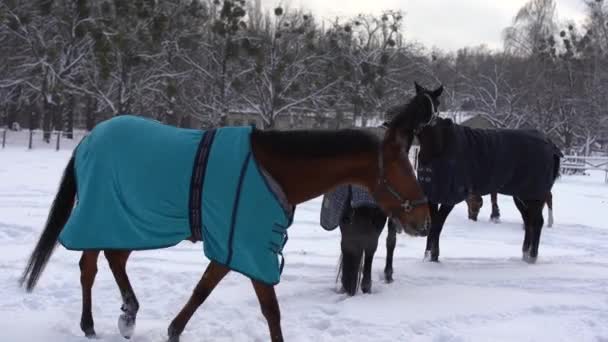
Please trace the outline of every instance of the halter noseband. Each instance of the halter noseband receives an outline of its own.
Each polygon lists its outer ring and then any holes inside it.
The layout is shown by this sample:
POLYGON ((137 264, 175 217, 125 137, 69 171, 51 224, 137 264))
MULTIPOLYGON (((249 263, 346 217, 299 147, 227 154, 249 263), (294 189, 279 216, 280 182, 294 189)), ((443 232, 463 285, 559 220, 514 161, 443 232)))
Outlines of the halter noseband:
MULTIPOLYGON (((386 178, 384 174, 384 163, 383 152, 381 148, 380 148, 378 160, 379 173, 377 187, 375 191, 377 193, 379 189, 386 190, 396 199, 400 202, 400 208, 406 213, 408 213, 420 206, 424 205, 428 203, 426 196, 420 199, 416 200, 412 200, 404 199, 394 188, 386 178)), ((392 212, 390 216, 395 216, 396 212, 392 212)))

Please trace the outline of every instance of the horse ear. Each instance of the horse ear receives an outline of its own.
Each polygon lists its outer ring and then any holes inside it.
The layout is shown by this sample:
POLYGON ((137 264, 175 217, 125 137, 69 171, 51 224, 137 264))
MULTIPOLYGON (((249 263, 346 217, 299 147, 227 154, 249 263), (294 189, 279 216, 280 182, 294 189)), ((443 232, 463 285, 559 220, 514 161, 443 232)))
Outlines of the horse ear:
POLYGON ((415 81, 414 83, 415 85, 415 90, 417 95, 425 92, 425 88, 421 86, 415 81))
POLYGON ((432 96, 435 98, 437 98, 442 95, 444 88, 442 84, 441 86, 432 92, 432 96))

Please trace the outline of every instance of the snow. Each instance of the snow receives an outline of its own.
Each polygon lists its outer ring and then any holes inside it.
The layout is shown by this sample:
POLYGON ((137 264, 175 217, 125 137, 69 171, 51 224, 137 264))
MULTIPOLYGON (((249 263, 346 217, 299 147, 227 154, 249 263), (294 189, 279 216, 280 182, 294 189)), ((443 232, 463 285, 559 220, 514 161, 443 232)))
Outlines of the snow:
MULTIPOLYGON (((465 203, 457 206, 446 222, 441 241, 441 262, 437 264, 422 262, 425 239, 399 235, 394 259, 395 281, 389 285, 382 281, 386 232, 382 234, 373 268, 373 294, 348 297, 337 292, 335 280, 339 250, 339 231, 327 232, 318 226, 320 197, 298 207, 285 251, 286 263, 281 282, 276 288, 282 313, 282 326, 286 341, 568 341, 608 341, 608 215, 608 185, 603 182, 603 173, 593 173, 589 176, 562 176, 554 188, 555 227, 543 229, 538 264, 530 265, 521 261, 520 252, 523 235, 520 218, 510 197, 499 196, 502 218, 501 224, 489 223, 489 197, 485 197, 479 223, 467 221, 465 203)), ((58 246, 34 293, 28 294, 16 285, 27 258, 37 240, 70 152, 45 149, 33 150, 11 147, 0 151, 0 333, 0 341, 86 341, 79 327, 81 300, 78 265, 79 254, 58 246)), ((141 306, 133 342, 164 341, 168 324, 186 301, 208 262, 203 256, 200 243, 183 242, 173 248, 133 253, 127 269, 141 306)), ((195 314, 182 336, 182 341, 268 341, 268 331, 250 282, 240 274, 230 273, 195 314)), ((93 291, 93 316, 100 341, 123 341, 116 327, 121 303, 119 293, 105 260, 100 256, 99 269, 93 291)))

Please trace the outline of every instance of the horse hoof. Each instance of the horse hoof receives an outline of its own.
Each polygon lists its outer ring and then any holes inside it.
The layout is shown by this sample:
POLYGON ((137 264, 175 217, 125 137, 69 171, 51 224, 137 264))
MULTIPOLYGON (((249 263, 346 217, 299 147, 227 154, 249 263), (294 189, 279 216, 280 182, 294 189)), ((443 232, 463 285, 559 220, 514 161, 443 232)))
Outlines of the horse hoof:
POLYGON ((118 327, 121 335, 126 339, 130 339, 132 336, 134 332, 135 326, 135 317, 131 315, 125 314, 121 314, 118 320, 118 327))
POLYGON ((426 262, 433 262, 438 263, 439 261, 438 259, 438 255, 434 254, 430 251, 425 251, 424 260, 426 262))
POLYGON ((178 332, 178 328, 177 330, 174 324, 176 323, 172 322, 169 326, 167 330, 168 338, 167 342, 179 342, 180 340, 180 336, 181 332, 178 332))
POLYGON ((361 289, 363 293, 368 294, 372 293, 371 292, 371 287, 372 287, 371 283, 372 282, 368 283, 363 282, 361 285, 361 289))
POLYGON ((535 264, 537 260, 537 257, 535 257, 531 256, 529 252, 523 252, 522 258, 524 262, 525 262, 529 264, 535 264))
POLYGON ((494 217, 495 218, 491 218, 491 222, 494 223, 498 224, 499 222, 500 224, 500 218, 494 217))
POLYGON ((90 330, 92 331, 86 331, 85 333, 85 337, 89 339, 96 339, 97 337, 97 336, 94 330, 90 330))
POLYGON ((386 273, 385 271, 385 276, 384 278, 386 283, 392 283, 393 281, 392 272, 390 273, 386 273))

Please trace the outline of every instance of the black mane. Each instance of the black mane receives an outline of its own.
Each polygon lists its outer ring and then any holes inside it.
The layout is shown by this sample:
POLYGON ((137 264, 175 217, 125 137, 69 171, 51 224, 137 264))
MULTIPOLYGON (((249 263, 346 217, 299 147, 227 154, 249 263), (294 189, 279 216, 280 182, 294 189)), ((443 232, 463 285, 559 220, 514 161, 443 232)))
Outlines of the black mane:
POLYGON ((413 131, 416 125, 417 113, 421 108, 425 108, 423 103, 424 97, 422 96, 414 96, 409 102, 391 107, 387 112, 390 122, 389 127, 398 129, 404 131, 413 131))
POLYGON ((370 132, 358 129, 324 130, 292 130, 286 131, 272 130, 264 131, 255 129, 253 133, 253 139, 280 154, 287 155, 297 155, 312 158, 332 158, 337 156, 355 153, 364 153, 369 152, 374 153, 379 150, 380 143, 380 139, 370 132))

